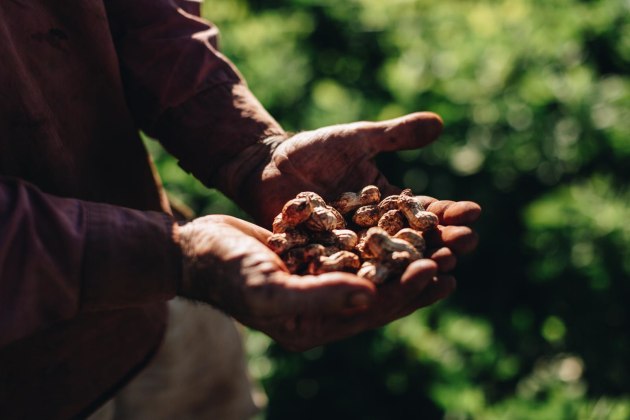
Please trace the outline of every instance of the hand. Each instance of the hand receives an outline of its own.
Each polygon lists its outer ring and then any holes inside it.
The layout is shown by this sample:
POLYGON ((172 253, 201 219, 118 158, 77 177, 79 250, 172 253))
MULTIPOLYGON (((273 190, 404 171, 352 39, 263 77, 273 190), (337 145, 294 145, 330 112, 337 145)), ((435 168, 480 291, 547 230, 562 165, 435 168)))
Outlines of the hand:
MULTIPOLYGON (((438 137, 442 129, 442 120, 435 114, 426 112, 412 114, 399 118, 381 122, 360 122, 332 126, 297 134, 277 144, 263 164, 250 168, 249 175, 240 181, 240 194, 235 194, 235 199, 264 226, 269 226, 286 201, 303 191, 314 191, 329 201, 346 191, 356 191, 369 184, 377 185, 384 196, 400 193, 400 188, 391 185, 375 165, 373 159, 378 153, 383 152, 418 148, 428 145, 438 137)), ((477 246, 477 235, 467 226, 479 217, 481 210, 476 203, 468 202, 438 201, 430 197, 421 197, 425 205, 439 216, 441 227, 429 236, 428 244, 432 249, 430 255, 435 257, 440 266, 440 271, 445 272, 452 270, 456 262, 456 256, 472 251, 477 246)), ((236 163, 240 173, 247 172, 241 163, 236 163)), ((224 178, 234 179, 228 168, 224 178)))
POLYGON ((184 275, 179 288, 179 295, 209 303, 223 310, 247 326, 263 331, 288 349, 303 350, 380 326, 445 297, 454 289, 454 281, 450 276, 437 276, 437 264, 430 260, 420 260, 412 263, 400 280, 381 286, 378 293, 372 283, 349 273, 334 272, 316 276, 290 275, 279 257, 264 245, 271 232, 252 224, 229 216, 207 216, 175 228, 174 234, 183 254, 184 275))
POLYGON ((252 195, 262 191, 265 199, 247 200, 246 206, 263 225, 270 226, 274 216, 279 212, 285 202, 301 191, 312 191, 322 195, 327 201, 336 198, 340 193, 348 191, 357 191, 369 184, 377 185, 384 196, 398 193, 400 189, 391 185, 375 165, 373 158, 381 152, 420 148, 432 142, 440 135, 442 127, 441 119, 433 113, 417 113, 384 122, 358 122, 321 128, 317 130, 298 133, 280 143, 273 151, 270 159, 261 172, 248 179, 248 190, 252 195))

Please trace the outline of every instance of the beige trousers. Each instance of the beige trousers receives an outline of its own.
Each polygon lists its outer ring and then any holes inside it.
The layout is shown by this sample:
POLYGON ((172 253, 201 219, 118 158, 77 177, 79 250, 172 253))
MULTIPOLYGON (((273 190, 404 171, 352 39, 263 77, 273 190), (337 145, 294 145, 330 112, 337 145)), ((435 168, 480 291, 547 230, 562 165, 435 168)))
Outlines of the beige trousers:
POLYGON ((251 418, 258 410, 253 397, 253 389, 247 370, 241 336, 233 320, 211 306, 193 303, 177 297, 169 302, 169 313, 168 326, 163 344, 149 365, 111 400, 91 416, 88 420, 150 419, 154 420, 167 419, 200 419, 239 420, 251 418))

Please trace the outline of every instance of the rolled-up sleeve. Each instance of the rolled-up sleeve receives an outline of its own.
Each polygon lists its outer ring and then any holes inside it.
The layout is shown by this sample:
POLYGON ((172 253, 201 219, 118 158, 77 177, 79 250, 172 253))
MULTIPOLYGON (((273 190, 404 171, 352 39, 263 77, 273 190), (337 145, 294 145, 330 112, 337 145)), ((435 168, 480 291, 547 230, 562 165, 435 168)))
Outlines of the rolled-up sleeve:
POLYGON ((172 238, 173 221, 166 215, 158 212, 145 212, 108 205, 52 196, 41 192, 36 187, 16 179, 0 177, 0 312, 0 347, 54 323, 72 318, 79 312, 117 308, 167 300, 174 296, 181 271, 181 257, 172 238))
POLYGON ((129 106, 140 128, 162 142, 168 151, 178 158, 181 166, 208 185, 212 184, 213 177, 220 167, 248 147, 270 136, 282 134, 283 130, 250 92, 244 80, 232 63, 217 50, 218 31, 212 24, 184 11, 174 0, 106 0, 106 4, 111 29, 119 58, 129 106))

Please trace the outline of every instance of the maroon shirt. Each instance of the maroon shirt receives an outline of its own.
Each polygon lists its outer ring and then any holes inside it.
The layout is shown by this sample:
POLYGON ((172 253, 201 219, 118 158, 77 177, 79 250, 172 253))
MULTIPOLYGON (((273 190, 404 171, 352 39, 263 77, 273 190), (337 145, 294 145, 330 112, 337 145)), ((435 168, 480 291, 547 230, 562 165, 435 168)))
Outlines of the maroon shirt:
POLYGON ((67 418, 85 415, 98 406, 144 365, 159 345, 165 326, 165 301, 175 295, 182 259, 171 238, 172 220, 138 133, 139 127, 156 137, 180 160, 180 165, 211 186, 220 167, 248 146, 282 130, 253 97, 235 68, 216 49, 217 31, 210 24, 178 8, 174 0, 102 0, 66 2, 39 0, 9 0, 0 2, 0 254, 0 418, 67 418))

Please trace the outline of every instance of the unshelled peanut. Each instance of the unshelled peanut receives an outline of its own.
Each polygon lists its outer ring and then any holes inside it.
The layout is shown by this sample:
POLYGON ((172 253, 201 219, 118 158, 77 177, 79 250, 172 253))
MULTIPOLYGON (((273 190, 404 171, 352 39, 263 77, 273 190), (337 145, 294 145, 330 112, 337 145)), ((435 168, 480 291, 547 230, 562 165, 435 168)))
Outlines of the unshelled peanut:
POLYGON ((287 202, 273 222, 273 234, 268 241, 269 247, 281 256, 290 272, 300 274, 319 274, 331 271, 342 271, 351 272, 378 284, 401 275, 410 263, 422 257, 426 247, 422 231, 433 229, 438 223, 437 216, 425 210, 409 189, 403 191, 399 194, 386 197, 382 200, 380 191, 376 186, 370 185, 357 192, 345 192, 329 204, 315 192, 303 192, 287 202))

